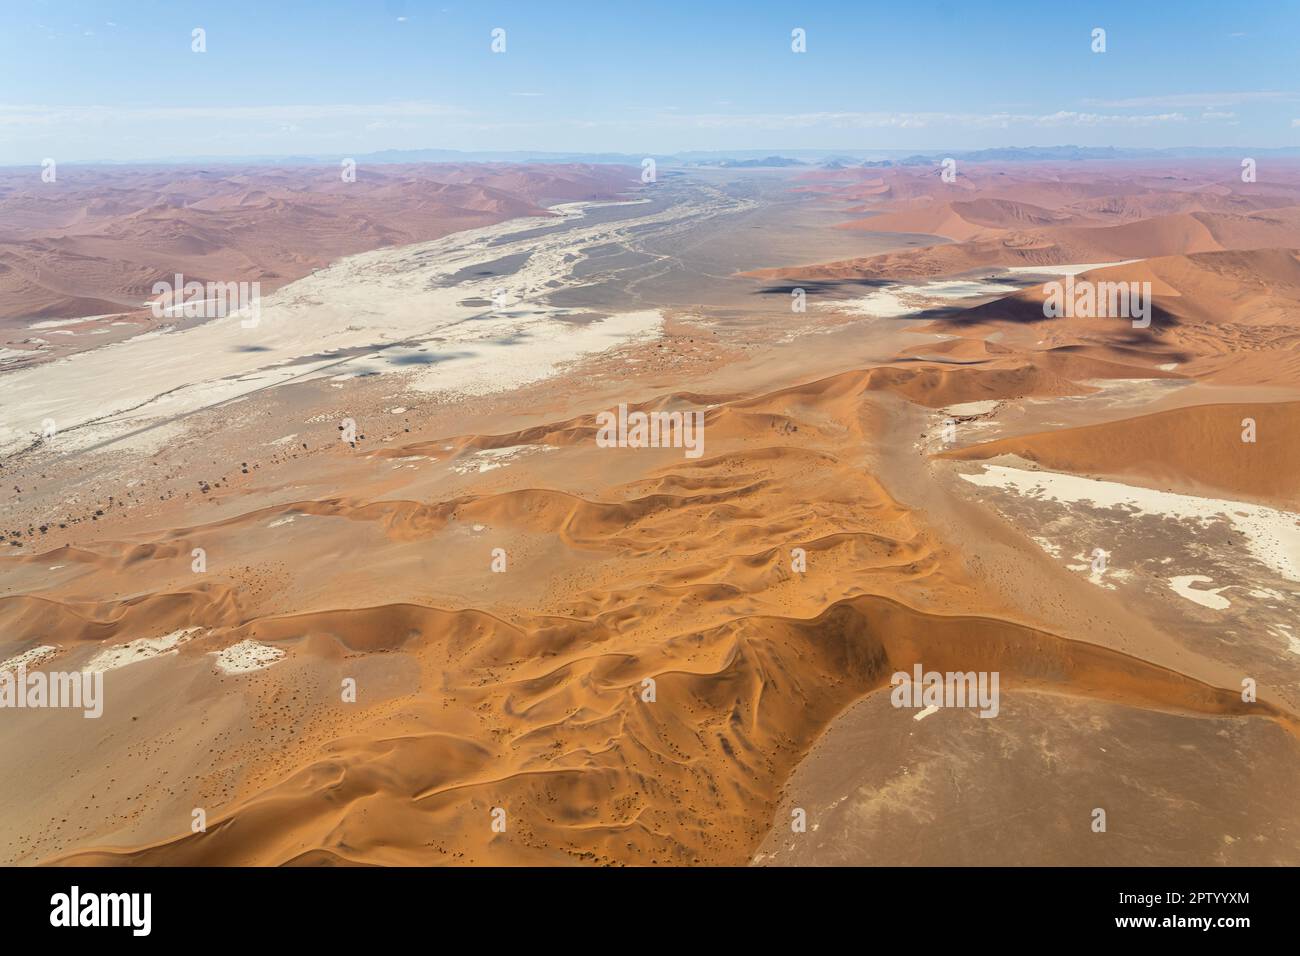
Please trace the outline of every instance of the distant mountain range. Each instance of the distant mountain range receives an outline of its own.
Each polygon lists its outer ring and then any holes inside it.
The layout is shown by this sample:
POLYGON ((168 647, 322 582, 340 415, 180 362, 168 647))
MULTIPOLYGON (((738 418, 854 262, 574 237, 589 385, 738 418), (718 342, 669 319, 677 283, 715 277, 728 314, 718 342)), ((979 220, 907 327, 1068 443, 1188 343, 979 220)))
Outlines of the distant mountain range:
POLYGON ((360 164, 439 163, 472 163, 495 162, 557 164, 570 163, 639 165, 648 157, 663 165, 727 168, 774 168, 803 166, 828 169, 931 164, 949 157, 967 162, 1028 162, 1096 160, 1184 159, 1210 157, 1300 157, 1300 147, 1251 148, 1243 147, 1121 148, 1064 145, 1037 147, 1005 147, 974 150, 939 150, 920 152, 881 149, 856 151, 799 149, 775 152, 770 150, 692 151, 670 154, 652 154, 525 151, 464 151, 449 149, 395 149, 348 155, 167 157, 140 161, 89 161, 77 165, 303 165, 336 164, 346 157, 360 164))

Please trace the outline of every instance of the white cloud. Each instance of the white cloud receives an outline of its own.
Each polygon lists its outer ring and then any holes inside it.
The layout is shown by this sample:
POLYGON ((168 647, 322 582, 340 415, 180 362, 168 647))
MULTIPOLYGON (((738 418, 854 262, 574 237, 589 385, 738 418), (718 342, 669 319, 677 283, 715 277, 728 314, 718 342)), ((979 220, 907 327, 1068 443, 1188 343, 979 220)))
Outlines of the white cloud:
POLYGON ((164 122, 191 120, 238 121, 287 121, 384 117, 445 117, 466 115, 466 110, 422 101, 409 102, 370 104, 332 104, 236 106, 122 107, 60 107, 0 104, 0 126, 30 126, 81 125, 89 123, 164 122))
POLYGON ((976 129, 997 129, 1015 126, 1053 127, 1150 126, 1185 122, 1188 117, 1178 112, 1155 114, 1105 114, 1069 111, 1058 111, 1050 114, 1010 113, 868 112, 823 112, 791 114, 706 114, 663 118, 662 122, 675 123, 683 122, 702 128, 780 129, 833 128, 876 128, 919 129, 937 126, 953 126, 976 129))
POLYGON ((1154 114, 1103 114, 1062 111, 1048 116, 1038 118, 1034 125, 1047 126, 1061 126, 1065 125, 1086 126, 1136 126, 1140 127, 1185 122, 1187 118, 1183 113, 1177 112, 1154 114))
POLYGON ((1087 106, 1112 109, 1171 108, 1213 108, 1260 102, 1286 102, 1300 100, 1300 93, 1283 91, 1241 91, 1176 94, 1115 99, 1089 99, 1084 101, 1087 106))

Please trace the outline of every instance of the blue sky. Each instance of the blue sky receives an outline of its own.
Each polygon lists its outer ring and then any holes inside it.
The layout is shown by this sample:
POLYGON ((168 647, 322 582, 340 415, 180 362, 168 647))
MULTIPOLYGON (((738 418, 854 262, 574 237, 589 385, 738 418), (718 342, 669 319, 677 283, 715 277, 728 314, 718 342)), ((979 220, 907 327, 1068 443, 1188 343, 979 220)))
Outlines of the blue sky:
POLYGON ((219 2, 5 0, 0 35, 0 164, 203 155, 359 154, 387 148, 515 149, 663 154, 689 150, 790 149, 967 149, 1002 145, 1300 146, 1300 0, 1256 3, 1200 2, 1116 3, 937 0, 774 3, 695 0, 475 3, 404 0, 223 0, 219 2), (806 29, 807 53, 791 52, 791 29, 806 29), (206 30, 207 53, 191 53, 191 31, 206 30), (1091 52, 1093 27, 1106 29, 1106 53, 1091 52), (506 30, 506 52, 491 53, 491 30, 506 30))

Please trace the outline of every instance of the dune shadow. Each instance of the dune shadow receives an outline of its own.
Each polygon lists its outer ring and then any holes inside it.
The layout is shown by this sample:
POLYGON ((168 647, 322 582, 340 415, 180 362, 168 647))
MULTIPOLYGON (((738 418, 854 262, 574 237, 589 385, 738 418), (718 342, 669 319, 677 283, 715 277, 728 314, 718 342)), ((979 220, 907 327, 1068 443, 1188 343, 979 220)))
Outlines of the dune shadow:
POLYGON ((384 361, 389 365, 401 367, 413 367, 430 366, 457 359, 474 357, 476 353, 472 352, 459 351, 457 352, 417 352, 394 356, 385 356, 384 361))
POLYGON ((802 289, 808 295, 824 295, 837 291, 851 291, 872 290, 897 284, 890 280, 858 278, 854 279, 822 280, 789 283, 777 285, 768 285, 754 290, 749 294, 758 295, 789 295, 797 289, 802 289))
MULTIPOLYGON (((960 324, 966 322, 998 321, 1032 325, 1037 323, 1057 321, 1058 317, 1045 315, 1042 302, 1015 297, 1006 297, 967 309, 950 309, 928 310, 913 317, 918 319, 928 317, 944 324, 960 324)), ((1146 343, 1159 334, 1161 329, 1180 326, 1178 316, 1152 302, 1150 326, 1146 328, 1133 327, 1131 318, 1123 317, 1114 318, 1118 340, 1125 343, 1146 343)))

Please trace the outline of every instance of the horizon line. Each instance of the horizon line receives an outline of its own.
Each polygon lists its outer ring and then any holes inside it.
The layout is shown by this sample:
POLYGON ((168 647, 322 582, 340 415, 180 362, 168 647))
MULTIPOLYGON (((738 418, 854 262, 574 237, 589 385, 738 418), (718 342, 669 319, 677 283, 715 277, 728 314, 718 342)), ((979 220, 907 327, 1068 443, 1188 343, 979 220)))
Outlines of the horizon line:
MULTIPOLYGON (((625 159, 635 163, 648 158, 661 162, 694 157, 725 159, 729 157, 768 158, 798 160, 801 155, 811 163, 819 156, 823 161, 838 158, 959 157, 995 152, 1044 152, 1072 150, 1095 155, 1073 158, 1077 161, 1168 156, 1181 153, 1204 156, 1254 153, 1293 155, 1300 159, 1300 146, 1223 145, 1207 146, 1083 146, 1070 144, 1018 146, 1006 145, 972 148, 837 147, 764 147, 737 149, 691 149, 668 152, 648 152, 617 150, 565 150, 518 148, 498 149, 464 149, 448 147, 393 147, 361 153, 336 153, 198 154, 191 156, 73 159, 61 160, 53 156, 22 163, 0 162, 0 169, 39 169, 51 159, 61 166, 180 166, 190 164, 259 164, 282 163, 327 164, 351 159, 397 165, 402 162, 433 163, 430 159, 386 160, 378 158, 390 154, 442 153, 467 156, 537 157, 533 159, 498 160, 504 162, 547 162, 539 157, 556 157, 556 163, 590 162, 614 165, 625 159)), ((1072 157, 1038 157, 1036 162, 1071 161, 1072 157)), ((466 163, 495 161, 466 159, 466 163)), ((1196 158, 1188 155, 1174 158, 1196 158)))

